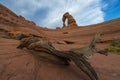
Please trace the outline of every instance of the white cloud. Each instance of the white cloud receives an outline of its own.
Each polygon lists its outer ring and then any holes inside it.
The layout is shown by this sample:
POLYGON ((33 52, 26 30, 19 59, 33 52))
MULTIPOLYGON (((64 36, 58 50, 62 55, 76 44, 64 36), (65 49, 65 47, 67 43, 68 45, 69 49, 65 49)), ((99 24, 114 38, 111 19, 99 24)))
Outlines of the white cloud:
MULTIPOLYGON (((102 9, 101 2, 101 0, 22 0, 16 1, 16 2, 12 0, 14 8, 16 8, 16 13, 22 15, 27 18, 28 18, 32 15, 33 16, 38 16, 33 14, 38 10, 42 9, 43 7, 47 7, 51 10, 48 13, 47 17, 44 19, 43 20, 41 24, 40 20, 36 21, 33 22, 37 22, 38 25, 42 26, 46 26, 50 28, 54 28, 60 26, 62 26, 62 22, 61 19, 63 14, 67 11, 71 13, 76 20, 79 26, 80 24, 80 26, 94 24, 99 23, 104 21, 104 12, 100 9, 102 9)), ((40 13, 39 14, 40 16, 40 13)))

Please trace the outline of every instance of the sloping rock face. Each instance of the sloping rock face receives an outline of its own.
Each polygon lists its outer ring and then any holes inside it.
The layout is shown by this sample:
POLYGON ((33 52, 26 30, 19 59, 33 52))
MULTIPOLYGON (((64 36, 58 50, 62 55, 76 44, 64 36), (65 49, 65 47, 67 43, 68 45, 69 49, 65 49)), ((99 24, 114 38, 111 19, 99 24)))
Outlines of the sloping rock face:
MULTIPOLYGON (((24 19, 22 16, 18 16, 11 11, 7 8, 0 4, 0 80, 89 80, 88 76, 87 76, 80 70, 75 66, 73 62, 70 63, 70 66, 67 66, 54 63, 47 59, 42 57, 38 57, 37 54, 41 54, 41 51, 40 53, 32 52, 26 49, 22 49, 22 50, 16 48, 19 44, 19 40, 1 38, 1 35, 5 35, 6 33, 10 33, 15 34, 19 32, 23 32, 27 34, 32 34, 40 36, 45 37, 51 41, 55 47, 61 50, 68 50, 72 48, 75 48, 82 47, 88 44, 90 40, 91 40, 95 33, 99 32, 103 32, 104 34, 102 38, 103 42, 98 44, 98 47, 103 48, 110 46, 108 41, 109 41, 113 39, 120 39, 120 19, 113 20, 108 22, 101 23, 99 24, 82 27, 78 27, 73 29, 69 28, 59 29, 50 30, 52 29, 44 29, 35 25, 34 23, 24 19), (72 44, 67 44, 68 42, 72 42, 72 44)), ((87 61, 89 61, 95 69, 99 76, 100 80, 120 80, 120 56, 118 55, 112 54, 110 53, 108 57, 99 55, 97 54, 87 61)))
POLYGON ((7 8, 1 4, 0 5, 0 23, 6 24, 9 25, 13 25, 26 26, 35 26, 36 24, 34 22, 26 20, 25 18, 20 15, 18 16, 7 8))
POLYGON ((17 15, 13 12, 1 4, 0 5, 0 30, 3 31, 9 31, 7 32, 14 31, 12 32, 16 31, 20 31, 25 33, 30 34, 42 35, 43 34, 41 30, 43 28, 39 27, 36 27, 36 24, 34 22, 26 20, 25 18, 20 15, 19 16, 17 15))

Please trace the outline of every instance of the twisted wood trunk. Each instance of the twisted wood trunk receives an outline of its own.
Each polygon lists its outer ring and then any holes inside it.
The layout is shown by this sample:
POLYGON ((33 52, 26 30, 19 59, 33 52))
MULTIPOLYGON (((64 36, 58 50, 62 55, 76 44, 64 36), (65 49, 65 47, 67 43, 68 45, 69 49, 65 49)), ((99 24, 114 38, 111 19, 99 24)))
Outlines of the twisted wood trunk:
POLYGON ((57 58, 58 60, 59 58, 59 61, 64 63, 65 65, 69 65, 69 61, 71 61, 72 60, 77 66, 79 68, 86 74, 90 77, 91 80, 99 80, 97 75, 95 71, 91 65, 87 62, 85 57, 88 56, 86 57, 90 57, 87 55, 91 55, 96 52, 104 54, 106 54, 106 51, 102 50, 97 50, 99 49, 95 48, 95 46, 98 40, 99 36, 98 35, 94 37, 90 44, 91 45, 89 45, 85 47, 76 49, 72 49, 68 51, 61 51, 56 49, 52 44, 52 43, 45 39, 40 38, 36 37, 32 37, 24 38, 21 42, 19 46, 16 48, 20 48, 21 49, 25 47, 30 50, 32 50, 38 52, 43 52, 42 54, 46 53, 51 55, 57 58))

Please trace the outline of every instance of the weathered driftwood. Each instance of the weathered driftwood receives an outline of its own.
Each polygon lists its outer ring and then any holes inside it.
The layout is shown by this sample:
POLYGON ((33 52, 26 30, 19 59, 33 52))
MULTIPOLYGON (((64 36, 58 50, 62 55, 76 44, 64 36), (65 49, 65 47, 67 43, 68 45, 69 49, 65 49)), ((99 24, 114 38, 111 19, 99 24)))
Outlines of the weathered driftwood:
POLYGON ((102 34, 101 33, 97 33, 95 36, 94 38, 93 36, 93 38, 87 46, 81 48, 73 49, 69 50, 72 51, 77 54, 80 55, 81 55, 82 52, 82 56, 83 54, 85 58, 88 58, 96 53, 99 53, 107 56, 107 51, 105 50, 103 50, 96 48, 96 45, 99 41, 100 43, 100 37, 102 34))
POLYGON ((52 43, 47 40, 41 38, 35 37, 30 37, 22 39, 21 43, 20 44, 17 48, 20 48, 21 49, 25 47, 30 50, 32 50, 38 52, 43 52, 54 56, 58 58, 61 63, 62 61, 65 65, 69 65, 69 61, 71 61, 71 60, 85 73, 89 76, 91 80, 99 80, 97 75, 95 71, 91 65, 87 62, 85 57, 89 57, 89 55, 91 55, 95 52, 101 53, 102 54, 106 54, 106 51, 100 50, 96 48, 95 47, 96 42, 97 42, 100 35, 101 34, 97 34, 93 39, 90 44, 86 47, 77 49, 72 49, 68 51, 61 51, 56 49, 52 44, 52 43))

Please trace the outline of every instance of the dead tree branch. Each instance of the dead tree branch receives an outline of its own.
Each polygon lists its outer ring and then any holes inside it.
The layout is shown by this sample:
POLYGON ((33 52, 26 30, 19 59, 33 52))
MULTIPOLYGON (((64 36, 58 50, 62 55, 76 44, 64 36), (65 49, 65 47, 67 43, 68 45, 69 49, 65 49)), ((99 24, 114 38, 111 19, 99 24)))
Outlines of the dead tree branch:
POLYGON ((100 34, 97 34, 93 39, 88 46, 81 48, 76 49, 72 49, 68 51, 61 51, 56 49, 52 44, 52 43, 45 39, 40 38, 36 37, 30 37, 22 39, 21 43, 20 44, 17 48, 20 48, 21 49, 25 47, 30 50, 32 50, 38 52, 42 52, 55 56, 62 62, 64 62, 64 64, 68 65, 71 60, 86 74, 90 77, 91 80, 99 80, 97 75, 95 71, 91 65, 89 65, 91 64, 87 62, 85 57, 87 57, 87 58, 92 55, 96 52, 101 53, 105 55, 106 55, 106 51, 97 49, 95 46, 98 41, 98 40, 100 36, 100 34))

